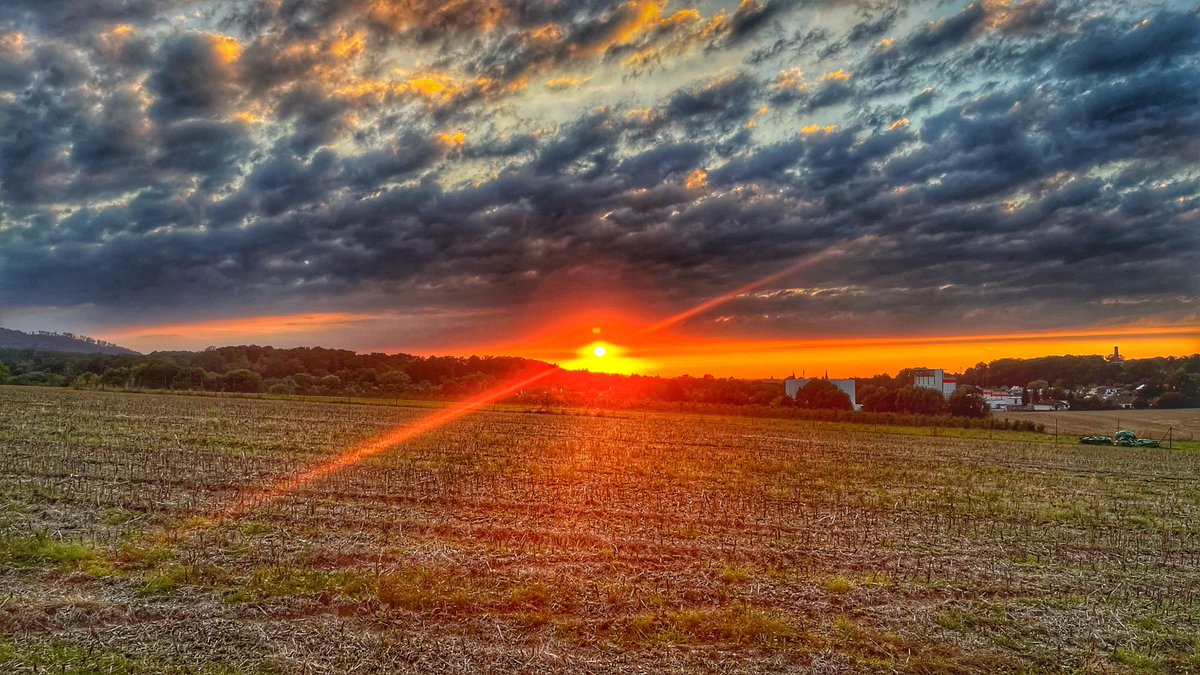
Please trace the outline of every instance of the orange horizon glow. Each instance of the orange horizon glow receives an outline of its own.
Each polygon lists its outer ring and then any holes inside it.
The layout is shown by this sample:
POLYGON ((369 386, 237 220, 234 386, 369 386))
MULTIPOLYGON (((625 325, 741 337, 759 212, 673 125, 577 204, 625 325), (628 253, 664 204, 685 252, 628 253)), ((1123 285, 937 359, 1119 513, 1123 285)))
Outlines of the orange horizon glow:
MULTIPOLYGON (((620 345, 620 356, 628 360, 619 365, 588 353, 598 343, 592 342, 581 348, 559 347, 544 340, 522 344, 509 344, 505 354, 556 363, 566 370, 666 376, 713 374, 722 377, 758 378, 775 377, 804 369, 823 372, 825 368, 841 377, 866 377, 918 366, 942 367, 953 372, 1001 358, 1027 358, 1055 355, 1106 355, 1118 344, 1127 358, 1200 354, 1200 325, 1168 326, 1128 326, 1057 331, 894 337, 843 337, 788 340, 725 339, 672 334, 669 340, 655 339, 642 341, 636 332, 620 345)), ((613 343, 602 343, 611 351, 613 343)))
POLYGON ((328 330, 378 318, 376 315, 344 312, 305 313, 202 320, 169 324, 125 327, 105 332, 100 336, 106 339, 144 339, 155 338, 243 336, 280 335, 328 330))
POLYGON ((828 372, 839 377, 868 377, 883 373, 895 373, 904 368, 925 366, 960 372, 979 363, 1006 358, 1030 358, 1055 355, 1107 355, 1118 345, 1126 358, 1188 355, 1200 352, 1200 326, 1164 326, 998 334, 901 337, 824 338, 800 340, 701 340, 676 344, 669 352, 646 350, 645 357, 658 363, 657 375, 709 374, 725 377, 760 378, 785 376, 793 371, 828 372))

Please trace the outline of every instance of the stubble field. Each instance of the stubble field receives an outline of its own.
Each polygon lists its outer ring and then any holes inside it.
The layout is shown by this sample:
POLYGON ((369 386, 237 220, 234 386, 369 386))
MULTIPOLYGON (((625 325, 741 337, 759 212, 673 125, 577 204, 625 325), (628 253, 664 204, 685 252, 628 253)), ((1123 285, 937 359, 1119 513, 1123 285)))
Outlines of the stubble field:
POLYGON ((1049 432, 1057 426, 1061 433, 1080 435, 1113 435, 1121 429, 1133 431, 1140 437, 1166 441, 1169 432, 1173 441, 1192 441, 1200 439, 1200 409, 1159 409, 1126 410, 1035 412, 1023 412, 1003 413, 997 416, 1012 420, 1021 420, 1044 424, 1049 432))
POLYGON ((0 387, 0 670, 7 672, 840 672, 1200 672, 1200 452, 1098 447, 1002 439, 905 436, 823 428, 807 422, 657 415, 600 416, 480 412, 234 518, 221 517, 259 491, 379 433, 431 414, 423 409, 0 387))

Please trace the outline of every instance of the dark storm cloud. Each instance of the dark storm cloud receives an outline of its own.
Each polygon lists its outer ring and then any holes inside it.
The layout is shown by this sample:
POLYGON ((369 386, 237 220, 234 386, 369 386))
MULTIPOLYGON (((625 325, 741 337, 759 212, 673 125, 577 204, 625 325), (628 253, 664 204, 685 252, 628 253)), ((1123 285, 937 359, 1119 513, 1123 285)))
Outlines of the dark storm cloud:
POLYGON ((31 28, 41 33, 61 35, 67 37, 78 36, 100 26, 122 23, 145 23, 168 16, 173 9, 186 4, 186 0, 6 0, 0 15, 0 27, 21 29, 31 28))
POLYGON ((159 166, 201 176, 203 188, 211 188, 225 184, 238 169, 239 162, 251 147, 245 127, 241 123, 204 120, 189 120, 173 123, 163 129, 161 137, 161 152, 159 166))
POLYGON ((1077 37, 1065 46, 1059 67, 1066 75, 1087 75, 1128 71, 1153 62, 1169 67, 1178 57, 1194 54, 1200 41, 1200 15, 1193 13, 1159 12, 1131 27, 1119 24, 1110 17, 1099 17, 1088 20, 1080 29, 1077 37))
POLYGON ((745 59, 748 64, 756 65, 768 62, 782 55, 795 55, 804 53, 813 46, 829 40, 829 31, 822 28, 813 28, 804 33, 796 32, 791 36, 786 38, 777 38, 772 42, 750 52, 745 59))
POLYGON ((149 125, 145 119, 137 92, 131 88, 123 88, 115 92, 94 118, 88 120, 84 129, 78 134, 72 147, 72 158, 82 171, 95 175, 121 171, 133 165, 141 163, 147 148, 151 142, 149 125))
POLYGON ((369 289, 403 303, 512 307, 546 276, 592 260, 616 260, 643 269, 684 304, 762 276, 804 255, 824 254, 795 279, 729 306, 731 324, 758 328, 905 329, 916 315, 1033 325, 1144 318, 1139 306, 1179 321, 1198 292, 1186 261, 1200 250, 1196 160, 1200 155, 1200 20, 1194 10, 1117 8, 1096 18, 1084 2, 928 3, 864 13, 844 3, 741 2, 719 13, 648 2, 348 2, 286 0, 211 9, 215 24, 172 25, 148 4, 97 2, 89 14, 73 3, 20 3, 0 15, 0 161, 0 306, 164 307, 339 302, 369 289), (814 10, 856 12, 839 26, 809 26, 814 10), (658 74, 676 60, 713 67, 658 74), (597 87, 566 105, 590 76, 597 87), (554 75, 563 86, 545 87, 536 78, 554 75))
POLYGON ((221 116, 228 112, 230 104, 237 98, 239 87, 238 76, 230 55, 222 50, 234 48, 225 39, 210 34, 188 33, 170 39, 159 48, 155 70, 149 79, 149 88, 156 98, 151 110, 155 118, 161 121, 199 117, 221 116))
POLYGON ((710 122, 731 122, 744 121, 752 111, 754 103, 751 94, 756 85, 750 78, 744 75, 737 75, 679 90, 670 98, 665 111, 668 117, 675 120, 688 120, 700 118, 710 122))

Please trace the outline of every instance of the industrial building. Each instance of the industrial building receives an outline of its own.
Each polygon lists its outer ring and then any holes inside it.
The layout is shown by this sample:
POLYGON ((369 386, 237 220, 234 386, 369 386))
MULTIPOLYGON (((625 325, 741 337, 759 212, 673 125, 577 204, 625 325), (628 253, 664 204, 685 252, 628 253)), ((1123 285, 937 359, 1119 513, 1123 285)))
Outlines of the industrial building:
POLYGON ((914 386, 934 390, 942 394, 945 398, 949 398, 953 393, 957 386, 956 380, 952 378, 947 378, 943 369, 930 369, 921 367, 914 369, 914 386))
MULTIPOLYGON (((831 379, 827 377, 824 379, 835 386, 841 391, 848 395, 855 410, 860 410, 862 406, 857 403, 856 394, 856 383, 854 379, 831 379)), ((805 378, 797 378, 793 375, 784 380, 785 392, 788 397, 795 399, 798 393, 811 379, 805 378)))

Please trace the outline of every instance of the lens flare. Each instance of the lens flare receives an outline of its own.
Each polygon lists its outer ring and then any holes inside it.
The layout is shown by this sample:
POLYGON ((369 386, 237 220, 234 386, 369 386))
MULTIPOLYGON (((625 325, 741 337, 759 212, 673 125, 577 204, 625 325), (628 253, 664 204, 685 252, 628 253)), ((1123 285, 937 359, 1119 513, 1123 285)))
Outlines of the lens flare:
MULTIPOLYGON (((240 501, 224 513, 217 515, 217 519, 235 518, 264 504, 294 493, 313 482, 465 416, 483 407, 510 395, 558 371, 558 367, 551 367, 498 386, 446 410, 407 426, 401 427, 370 440, 332 459, 293 476, 240 501)), ((672 326, 798 271, 815 262, 830 256, 845 253, 845 249, 832 249, 803 257, 785 268, 642 329, 636 335, 643 336, 672 326)), ((580 358, 562 365, 567 369, 626 374, 645 371, 645 361, 625 356, 625 350, 606 343, 592 343, 579 352, 580 358)), ((600 333, 599 327, 592 327, 595 336, 600 333)), ((861 242, 861 237, 850 245, 861 242)))
POLYGON ((236 518, 265 504, 296 492, 310 483, 353 465, 369 457, 393 448, 407 441, 434 430, 463 417, 483 407, 517 392, 558 371, 554 366, 540 370, 495 387, 457 405, 406 426, 398 428, 369 440, 343 454, 284 480, 258 493, 242 499, 224 513, 217 514, 216 519, 236 518))

